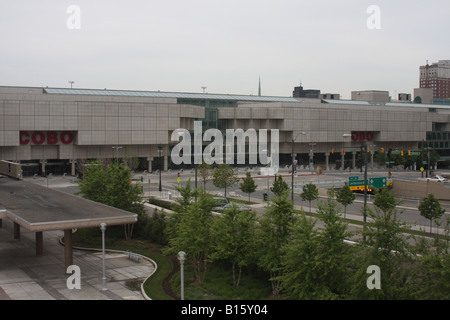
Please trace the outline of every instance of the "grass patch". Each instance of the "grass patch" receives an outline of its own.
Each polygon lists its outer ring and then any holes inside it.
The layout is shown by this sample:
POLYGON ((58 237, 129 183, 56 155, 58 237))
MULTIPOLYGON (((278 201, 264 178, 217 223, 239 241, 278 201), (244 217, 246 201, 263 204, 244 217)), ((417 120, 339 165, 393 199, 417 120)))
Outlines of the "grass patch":
MULTIPOLYGON (((268 280, 268 275, 247 267, 242 273, 241 282, 239 287, 233 287, 231 266, 227 263, 221 262, 214 262, 209 269, 202 284, 196 283, 192 265, 187 264, 184 269, 185 273, 184 277, 185 281, 185 300, 265 300, 270 298, 272 291, 270 282, 268 280)), ((174 292, 180 295, 180 272, 176 272, 170 281, 174 292)))

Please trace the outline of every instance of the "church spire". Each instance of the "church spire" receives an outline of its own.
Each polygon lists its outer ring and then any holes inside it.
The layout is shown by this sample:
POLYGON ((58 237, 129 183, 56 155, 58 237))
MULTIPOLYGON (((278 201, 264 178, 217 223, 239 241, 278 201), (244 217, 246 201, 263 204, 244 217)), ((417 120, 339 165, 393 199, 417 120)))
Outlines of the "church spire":
POLYGON ((260 76, 259 79, 259 85, 258 92, 258 96, 261 96, 261 85, 260 76))

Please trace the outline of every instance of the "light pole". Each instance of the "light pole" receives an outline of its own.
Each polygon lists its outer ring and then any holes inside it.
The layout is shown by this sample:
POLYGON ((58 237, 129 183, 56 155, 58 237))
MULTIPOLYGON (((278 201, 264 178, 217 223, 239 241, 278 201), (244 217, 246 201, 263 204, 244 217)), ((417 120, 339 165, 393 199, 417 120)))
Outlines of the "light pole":
POLYGON ((295 160, 294 151, 294 143, 297 138, 300 134, 302 135, 306 135, 306 133, 304 132, 299 132, 296 136, 292 138, 291 149, 292 147, 291 157, 292 155, 291 173, 291 201, 294 202, 294 165, 295 160))
POLYGON ((271 157, 269 157, 269 150, 267 149, 263 149, 265 150, 261 150, 265 153, 267 153, 267 194, 268 194, 270 189, 269 184, 270 186, 269 179, 270 181, 269 168, 270 170, 269 164, 271 161, 271 157))
MULTIPOLYGON (((195 180, 195 189, 197 189, 197 184, 198 178, 197 170, 198 164, 196 162, 196 154, 197 156, 196 150, 194 145, 194 162, 195 180)), ((178 136, 180 137, 184 137, 184 132, 178 132, 178 136)), ((191 154, 189 154, 189 157, 191 157, 191 154)), ((183 156, 184 154, 184 149, 183 151, 183 156)), ((197 196, 195 196, 196 198, 197 200, 197 196)))
POLYGON ((162 188, 161 173, 162 168, 161 163, 162 151, 162 147, 160 146, 158 146, 159 161, 159 192, 162 192, 162 188))
MULTIPOLYGON (((364 224, 364 229, 366 228, 367 212, 367 171, 368 167, 367 160, 367 142, 364 142, 363 148, 364 154, 364 168, 365 166, 364 173, 364 206, 363 210, 364 224)), ((363 240, 366 241, 366 236, 364 231, 363 240)))
POLYGON ((311 174, 314 174, 314 159, 313 161, 314 153, 314 145, 316 145, 316 143, 309 143, 309 144, 311 147, 309 157, 310 155, 310 166, 311 174))
MULTIPOLYGON (((363 212, 364 226, 364 230, 365 231, 366 226, 367 218, 367 143, 368 142, 364 141, 361 148, 361 151, 364 152, 364 201, 363 212)), ((343 134, 343 137, 350 137, 353 135, 349 134, 343 134)), ((364 233, 363 236, 363 240, 366 241, 366 237, 365 232, 364 233)))
POLYGON ((118 164, 118 150, 122 148, 122 146, 114 146, 111 148, 115 149, 116 161, 118 164))
POLYGON ((179 253, 178 251, 177 257, 180 262, 180 266, 181 284, 181 300, 184 300, 184 262, 186 257, 186 253, 184 251, 180 251, 179 253))
POLYGON ((102 291, 104 291, 108 290, 106 287, 106 283, 105 264, 105 238, 106 224, 101 222, 100 227, 102 234, 102 270, 103 274, 102 279, 102 291))

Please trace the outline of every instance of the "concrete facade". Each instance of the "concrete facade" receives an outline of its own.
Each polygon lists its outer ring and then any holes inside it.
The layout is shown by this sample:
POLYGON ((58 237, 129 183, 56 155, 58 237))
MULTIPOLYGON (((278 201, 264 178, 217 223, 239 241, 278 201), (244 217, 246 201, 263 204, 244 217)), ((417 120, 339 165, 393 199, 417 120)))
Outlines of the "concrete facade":
POLYGON ((45 168, 51 161, 62 160, 73 168, 70 173, 74 173, 75 163, 81 159, 114 158, 133 156, 146 159, 150 171, 153 159, 159 158, 158 146, 162 146, 165 170, 170 164, 170 148, 177 143, 169 140, 174 129, 182 128, 193 131, 194 120, 205 118, 206 107, 197 105, 199 101, 233 101, 235 107, 217 107, 217 119, 226 129, 279 129, 280 153, 285 155, 285 160, 290 158, 293 138, 298 135, 294 145, 294 154, 320 153, 327 158, 334 154, 355 153, 364 142, 374 150, 382 148, 413 150, 418 148, 418 143, 427 138, 427 132, 433 131, 433 125, 438 123, 447 128, 450 123, 450 106, 441 106, 420 104, 296 98, 243 96, 123 91, 66 89, 57 91, 46 88, 0 87, 0 159, 9 161, 34 162, 45 168), (343 134, 353 134, 350 139, 343 134), (178 104, 181 98, 184 104, 178 104))

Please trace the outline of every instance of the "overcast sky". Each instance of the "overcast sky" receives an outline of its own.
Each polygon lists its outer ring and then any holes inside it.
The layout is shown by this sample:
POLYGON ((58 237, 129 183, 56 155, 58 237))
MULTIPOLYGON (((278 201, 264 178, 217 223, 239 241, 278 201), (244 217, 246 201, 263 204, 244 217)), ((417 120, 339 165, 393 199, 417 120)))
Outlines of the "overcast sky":
POLYGON ((73 87, 182 92, 201 92, 204 85, 208 93, 258 94, 258 78, 261 77, 262 95, 277 96, 291 96, 294 87, 302 83, 305 89, 319 89, 324 93, 340 93, 343 98, 349 98, 352 90, 388 90, 393 97, 397 93, 413 93, 413 89, 419 86, 419 66, 440 60, 450 59, 450 0, 418 0, 325 0, 319 1, 281 0, 131 0, 125 1, 83 0, 0 0, 0 85, 70 87, 69 81, 74 81, 73 87), (379 17, 375 11, 366 12, 371 4, 379 7, 379 17), (71 5, 76 6, 80 11, 69 10, 71 5))

